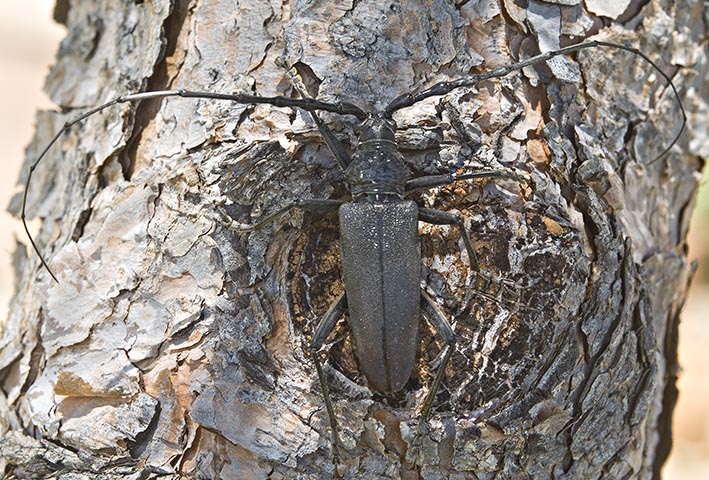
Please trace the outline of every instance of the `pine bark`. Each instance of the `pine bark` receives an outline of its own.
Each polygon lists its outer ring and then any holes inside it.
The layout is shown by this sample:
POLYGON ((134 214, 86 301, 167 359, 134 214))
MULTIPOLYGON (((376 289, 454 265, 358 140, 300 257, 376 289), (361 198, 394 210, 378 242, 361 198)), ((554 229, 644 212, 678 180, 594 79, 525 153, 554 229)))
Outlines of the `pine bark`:
MULTIPOLYGON (((70 130, 37 169, 29 193, 28 218, 42 218, 36 237, 60 283, 56 285, 22 244, 15 254, 17 285, 0 346, 0 461, 8 478, 328 478, 334 475, 327 417, 307 345, 316 322, 342 290, 336 216, 291 215, 256 233, 236 234, 220 223, 219 207, 246 224, 298 198, 349 198, 341 173, 308 115, 289 109, 177 98, 113 107, 70 130)), ((677 323, 692 269, 687 261, 685 237, 707 142, 703 128, 687 131, 669 155, 652 162, 679 130, 681 115, 669 89, 649 65, 628 52, 599 48, 421 103, 397 115, 400 148, 417 175, 512 167, 531 174, 529 186, 507 181, 460 182, 417 196, 422 205, 462 213, 483 269, 508 283, 502 297, 477 281, 456 229, 422 226, 422 284, 450 318, 459 340, 420 450, 411 448, 418 408, 432 380, 443 345, 422 321, 418 364, 409 385, 394 399, 372 394, 359 372, 345 318, 332 338, 327 370, 345 449, 339 469, 345 478, 657 478, 671 445, 671 415, 677 395, 677 323)), ((699 42, 706 37, 706 11, 700 0, 631 2, 573 1, 389 1, 115 1, 60 1, 55 16, 69 28, 45 87, 62 112, 40 112, 24 171, 63 123, 89 107, 126 92, 181 88, 297 97, 277 59, 296 65, 320 100, 348 101, 371 110, 410 90, 588 39, 627 42, 641 49, 675 80, 694 125, 706 125, 706 58, 699 42)), ((323 114, 348 149, 355 145, 355 120, 323 114)), ((10 209, 19 213, 19 195, 10 209)))

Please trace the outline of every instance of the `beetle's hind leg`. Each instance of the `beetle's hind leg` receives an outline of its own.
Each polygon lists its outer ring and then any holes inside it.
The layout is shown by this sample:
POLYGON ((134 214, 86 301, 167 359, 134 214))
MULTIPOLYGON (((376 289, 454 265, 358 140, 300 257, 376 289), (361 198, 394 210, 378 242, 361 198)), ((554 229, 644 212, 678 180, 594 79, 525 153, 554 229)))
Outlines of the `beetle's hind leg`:
POLYGON ((316 368, 330 424, 332 444, 333 460, 336 466, 339 460, 339 455, 341 444, 338 433, 338 425, 332 404, 327 381, 319 355, 319 350, 323 345, 328 336, 334 329, 337 322, 342 316, 347 306, 346 294, 343 292, 338 298, 330 307, 318 324, 316 328, 309 346, 310 353, 316 368))
POLYGON ((412 443, 412 447, 415 453, 414 458, 418 457, 418 450, 420 446, 421 438, 427 426, 427 422, 430 415, 435 398, 440 388, 446 369, 456 345, 456 336, 450 324, 443 313, 427 293, 422 288, 421 293, 421 307, 423 315, 445 343, 445 352, 439 366, 433 381, 424 400, 416 430, 412 443))
POLYGON ((421 292, 421 307, 424 315, 436 332, 443 340, 446 346, 446 351, 440 365, 430 389, 425 399, 421 412, 421 416, 419 424, 419 431, 421 425, 425 424, 432 408, 433 402, 438 391, 445 374, 445 370, 452 354, 455 349, 456 337, 449 322, 430 296, 422 289, 421 292))

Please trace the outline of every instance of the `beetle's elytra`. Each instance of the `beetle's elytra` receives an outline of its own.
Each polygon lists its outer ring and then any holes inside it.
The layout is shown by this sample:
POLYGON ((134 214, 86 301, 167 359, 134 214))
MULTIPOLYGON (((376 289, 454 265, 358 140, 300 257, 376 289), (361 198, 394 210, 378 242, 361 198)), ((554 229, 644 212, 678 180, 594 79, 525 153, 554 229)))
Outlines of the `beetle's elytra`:
MULTIPOLYGON (((349 312, 359 365, 371 389, 386 394, 401 390, 409 379, 416 360, 418 322, 423 314, 446 344, 446 350, 432 385, 424 401, 420 423, 426 422, 456 342, 456 336, 442 312, 420 287, 420 251, 417 222, 456 226, 461 233, 472 269, 479 268, 475 253, 461 217, 456 214, 422 207, 404 197, 410 192, 477 178, 507 178, 522 182, 527 181, 524 172, 503 169, 456 175, 433 175, 413 177, 397 148, 394 136, 396 125, 393 114, 427 98, 445 94, 457 88, 472 86, 483 80, 500 77, 557 56, 589 48, 614 48, 633 52, 649 62, 668 81, 684 114, 677 91, 669 78, 643 54, 634 48, 608 42, 592 41, 548 52, 524 61, 479 74, 468 75, 454 81, 439 83, 420 91, 398 96, 380 111, 370 112, 350 103, 330 103, 311 98, 297 75, 290 70, 292 80, 303 98, 267 97, 239 94, 220 94, 200 91, 168 90, 124 95, 88 111, 63 127, 32 164, 26 181, 21 216, 26 232, 42 264, 53 278, 57 279, 29 233, 25 218, 25 208, 32 175, 46 153, 65 131, 82 120, 115 104, 164 97, 202 98, 246 104, 264 104, 301 109, 310 113, 328 147, 344 171, 352 201, 325 199, 299 199, 252 225, 244 225, 225 218, 224 223, 233 230, 241 232, 255 231, 293 208, 309 211, 339 210, 342 260, 345 291, 333 304, 317 326, 310 348, 315 352, 322 346, 346 308, 349 312), (317 115, 318 111, 355 116, 360 122, 359 143, 351 156, 317 115)), ((318 354, 313 356, 322 387, 332 430, 333 448, 336 454, 340 443, 337 433, 337 422, 318 354)), ((667 152, 677 140, 684 126, 684 121, 680 132, 660 156, 667 152)))

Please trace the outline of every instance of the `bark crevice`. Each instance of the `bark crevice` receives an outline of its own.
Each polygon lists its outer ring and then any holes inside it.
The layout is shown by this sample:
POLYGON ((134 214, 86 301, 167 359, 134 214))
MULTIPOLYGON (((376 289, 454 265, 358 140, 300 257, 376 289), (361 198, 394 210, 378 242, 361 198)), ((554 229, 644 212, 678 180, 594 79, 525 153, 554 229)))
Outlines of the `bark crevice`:
MULTIPOLYGON (((0 466, 6 471, 108 479, 159 474, 167 478, 328 478, 333 472, 328 420, 307 349, 313 326, 343 289, 335 218, 294 213, 251 235, 231 231, 220 222, 219 207, 239 222, 249 223, 297 198, 350 198, 340 170, 303 111, 169 98, 112 108, 74 128, 39 166, 29 195, 28 216, 45 219, 37 239, 63 283, 57 286, 36 269, 35 258, 18 257, 17 292, 1 339, 0 466), (90 168, 71 168, 91 158, 90 168)), ((656 478, 670 447, 671 412, 676 398, 677 318, 689 275, 683 245, 703 142, 691 130, 665 158, 646 162, 676 124, 665 86, 646 87, 652 68, 605 48, 520 73, 422 102, 397 114, 402 152, 416 173, 431 174, 514 167, 531 174, 529 186, 510 181, 460 182, 417 195, 423 206, 461 213, 483 270, 504 281, 512 298, 499 298, 470 269, 456 228, 421 227, 422 277, 429 294, 453 322, 458 341, 416 462, 411 444, 418 419, 414 411, 434 377, 441 342, 423 327, 412 380, 393 399, 372 394, 363 383, 348 326, 338 326, 324 355, 345 448, 341 468, 345 478, 440 478, 457 474, 482 478, 656 478)), ((626 13, 590 12, 584 2, 566 6, 512 2, 371 2, 245 2, 238 13, 227 0, 110 3, 106 1, 59 4, 70 31, 46 85, 59 105, 94 105, 131 87, 143 89, 183 88, 295 96, 277 57, 299 68, 320 98, 380 106, 412 88, 501 65, 580 39, 632 40, 653 58, 666 58, 696 124, 700 125, 702 75, 683 75, 684 68, 707 69, 697 51, 702 30, 698 0, 636 2, 626 13)), ((67 118, 68 113, 41 113, 28 161, 67 118)), ((353 119, 324 115, 348 149, 354 144, 353 119)))

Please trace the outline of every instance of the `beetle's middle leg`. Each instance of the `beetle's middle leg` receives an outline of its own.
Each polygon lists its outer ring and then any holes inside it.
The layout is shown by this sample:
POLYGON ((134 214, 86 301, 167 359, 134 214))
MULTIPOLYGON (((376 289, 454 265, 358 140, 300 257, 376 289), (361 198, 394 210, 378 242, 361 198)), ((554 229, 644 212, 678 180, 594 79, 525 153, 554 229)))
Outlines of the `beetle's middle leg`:
POLYGON ((298 199, 291 202, 287 205, 276 211, 263 217, 253 224, 244 224, 233 220, 228 215, 221 207, 216 210, 221 214, 222 218, 221 223, 230 230, 238 232, 248 232, 257 231, 276 219, 281 216, 296 208, 313 212, 325 212, 335 210, 344 202, 340 200, 330 199, 298 199))
POLYGON ((517 298, 518 294, 514 292, 514 285, 510 282, 495 276, 487 272, 481 270, 469 236, 465 227, 463 217, 458 214, 444 211, 419 207, 419 220, 436 225, 454 225, 458 227, 468 254, 470 267, 474 271, 475 277, 475 289, 483 296, 490 299, 499 300, 503 297, 511 295, 517 298))
POLYGON ((470 267, 479 272, 479 264, 470 239, 465 227, 464 220, 460 215, 444 211, 419 207, 419 220, 436 225, 453 225, 457 226, 462 236, 469 259, 470 267))
POLYGON ((462 174, 453 174, 431 175, 418 177, 408 180, 404 189, 408 192, 415 190, 428 189, 453 183, 457 181, 470 180, 483 178, 506 179, 514 180, 520 183, 528 183, 530 179, 529 175, 525 172, 519 170, 504 168, 505 169, 488 170, 462 174))

